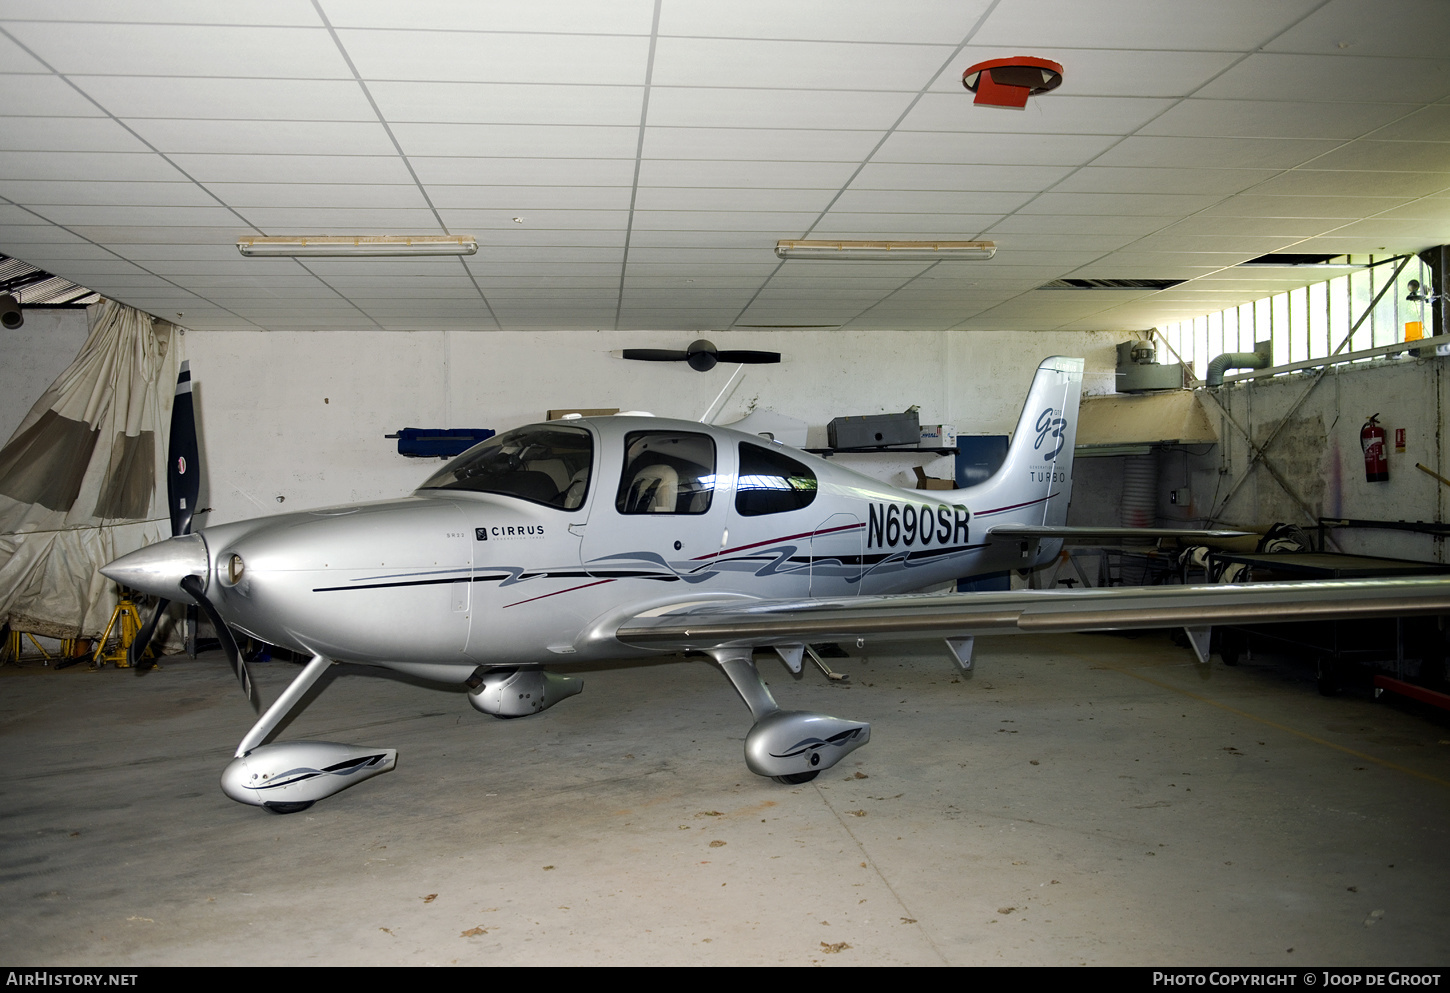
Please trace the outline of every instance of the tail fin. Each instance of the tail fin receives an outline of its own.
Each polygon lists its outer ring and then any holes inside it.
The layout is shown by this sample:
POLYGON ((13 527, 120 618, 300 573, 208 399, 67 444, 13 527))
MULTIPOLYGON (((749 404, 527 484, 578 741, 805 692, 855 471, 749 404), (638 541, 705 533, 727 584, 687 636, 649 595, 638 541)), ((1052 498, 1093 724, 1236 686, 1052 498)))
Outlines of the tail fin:
POLYGON ((1084 359, 1057 356, 1045 359, 1037 369, 1002 466, 988 480, 965 491, 974 519, 989 527, 1001 524, 1065 525, 1072 486, 1072 463, 1082 384, 1084 359))

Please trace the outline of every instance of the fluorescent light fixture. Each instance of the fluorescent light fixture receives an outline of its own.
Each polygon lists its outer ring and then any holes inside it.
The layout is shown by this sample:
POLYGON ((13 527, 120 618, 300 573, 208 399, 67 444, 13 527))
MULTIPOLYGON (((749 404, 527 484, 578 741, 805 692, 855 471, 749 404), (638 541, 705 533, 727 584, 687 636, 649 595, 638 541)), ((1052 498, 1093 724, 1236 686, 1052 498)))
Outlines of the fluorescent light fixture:
POLYGON ((389 235, 385 236, 305 236, 245 237, 237 241, 237 249, 244 257, 346 257, 474 255, 479 247, 473 236, 445 235, 389 235))
POLYGON ((775 255, 784 260, 893 261, 977 261, 992 259, 996 250, 996 243, 988 241, 840 241, 818 240, 781 240, 776 243, 775 255))

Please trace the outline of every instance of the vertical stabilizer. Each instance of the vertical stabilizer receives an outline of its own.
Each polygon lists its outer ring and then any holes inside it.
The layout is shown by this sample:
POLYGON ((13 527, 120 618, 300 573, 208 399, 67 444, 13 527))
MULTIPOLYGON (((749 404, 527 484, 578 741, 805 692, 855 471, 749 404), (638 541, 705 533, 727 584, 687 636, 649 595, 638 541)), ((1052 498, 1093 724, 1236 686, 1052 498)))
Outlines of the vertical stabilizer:
POLYGON ((1036 371, 1003 464, 990 479, 965 491, 974 519, 987 528, 1002 524, 1065 525, 1072 484, 1072 465, 1084 366, 1084 359, 1058 356, 1045 359, 1036 371))

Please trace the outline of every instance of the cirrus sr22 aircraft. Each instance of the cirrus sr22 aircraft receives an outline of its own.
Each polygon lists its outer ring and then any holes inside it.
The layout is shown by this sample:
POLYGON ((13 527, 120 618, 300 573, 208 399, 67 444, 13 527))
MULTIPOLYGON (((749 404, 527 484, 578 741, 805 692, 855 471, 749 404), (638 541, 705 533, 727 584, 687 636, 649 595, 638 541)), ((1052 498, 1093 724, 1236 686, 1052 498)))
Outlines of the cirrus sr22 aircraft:
POLYGON ((282 813, 298 810, 395 765, 396 750, 325 742, 268 742, 332 661, 362 662, 445 683, 466 683, 474 708, 499 717, 527 717, 581 691, 582 680, 550 671, 580 663, 689 651, 705 654, 737 690, 755 720, 744 745, 750 771, 793 784, 808 780, 869 740, 868 723, 779 708, 757 671, 752 651, 771 648, 797 673, 807 643, 912 636, 941 637, 956 664, 969 669, 975 635, 1186 626, 1201 660, 1213 623, 1450 612, 1450 586, 1439 579, 907 595, 958 578, 1034 567, 1054 560, 1064 540, 1121 538, 1120 530, 1066 528, 1083 359, 1053 357, 1038 366, 1003 465, 981 485, 948 491, 904 490, 757 436, 712 426, 643 416, 564 419, 501 433, 453 459, 407 498, 216 525, 189 533, 197 486, 177 474, 196 453, 188 370, 184 364, 173 415, 169 485, 174 537, 119 558, 101 571, 122 585, 170 600, 185 595, 209 614, 253 707, 261 707, 229 628, 311 657, 307 665, 242 740, 221 781, 230 798, 282 813))

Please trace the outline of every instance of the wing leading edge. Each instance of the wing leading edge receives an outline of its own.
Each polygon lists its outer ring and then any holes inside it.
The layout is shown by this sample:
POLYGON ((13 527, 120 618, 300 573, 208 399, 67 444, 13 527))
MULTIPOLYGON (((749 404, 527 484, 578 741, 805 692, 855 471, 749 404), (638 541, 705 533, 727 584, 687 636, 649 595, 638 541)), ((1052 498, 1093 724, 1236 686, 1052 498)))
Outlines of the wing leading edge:
POLYGON ((993 540, 1062 539, 1071 544, 1115 544, 1125 542, 1140 542, 1162 538, 1195 541, 1206 539, 1225 539, 1258 536, 1254 531, 1121 527, 1066 526, 1007 524, 992 527, 987 530, 987 537, 993 540))
POLYGON ((1450 613, 1450 581, 1419 578, 1133 588, 1110 588, 980 593, 895 595, 824 601, 800 599, 715 602, 652 610, 621 622, 613 634, 619 642, 644 649, 709 651, 724 648, 785 646, 820 641, 845 641, 873 636, 961 639, 978 635, 1085 632, 1180 627, 1201 628, 1224 624, 1267 623, 1450 613))

